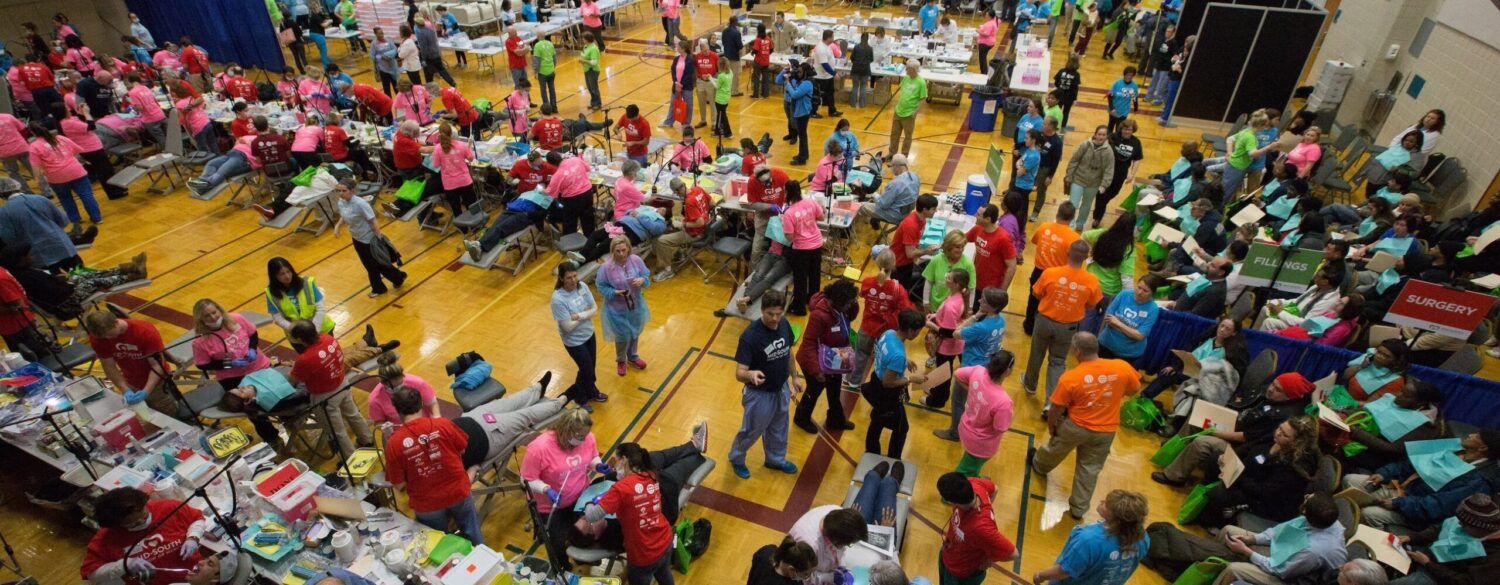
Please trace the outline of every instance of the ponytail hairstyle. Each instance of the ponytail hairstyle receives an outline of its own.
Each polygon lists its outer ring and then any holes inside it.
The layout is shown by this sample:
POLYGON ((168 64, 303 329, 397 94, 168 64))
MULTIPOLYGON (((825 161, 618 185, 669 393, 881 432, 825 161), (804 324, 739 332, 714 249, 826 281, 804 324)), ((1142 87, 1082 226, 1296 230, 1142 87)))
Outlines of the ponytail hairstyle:
POLYGON ((654 475, 656 470, 647 450, 642 447, 636 442, 620 444, 616 451, 616 456, 623 458, 627 463, 631 471, 638 473, 645 473, 654 475))
POLYGON ((399 363, 400 355, 393 351, 388 351, 380 354, 377 359, 378 367, 378 376, 383 384, 391 391, 403 385, 405 376, 404 369, 399 363))
POLYGON ((47 128, 38 121, 34 120, 28 123, 28 131, 33 135, 45 141, 55 149, 58 145, 56 136, 47 128))
POLYGON ((998 384, 1013 367, 1015 360, 1015 355, 1010 351, 1002 348, 989 355, 989 360, 985 366, 987 374, 993 382, 998 384))
MULTIPOLYGON (((954 285, 949 292, 950 294, 959 294, 962 301, 963 308, 960 314, 965 315, 969 313, 969 294, 970 290, 969 281, 970 273, 967 269, 961 268, 954 268, 948 271, 947 277, 954 281, 954 285)), ((955 231, 949 233, 959 233, 955 231)))
POLYGON ((439 128, 439 141, 441 149, 446 153, 452 151, 453 135, 452 127, 449 122, 443 121, 439 128))

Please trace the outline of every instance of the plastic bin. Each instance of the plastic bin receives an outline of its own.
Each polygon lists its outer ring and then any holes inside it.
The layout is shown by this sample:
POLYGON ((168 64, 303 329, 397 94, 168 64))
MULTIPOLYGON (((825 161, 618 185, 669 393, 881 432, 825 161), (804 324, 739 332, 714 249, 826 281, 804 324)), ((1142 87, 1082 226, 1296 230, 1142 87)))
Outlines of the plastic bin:
POLYGON ((267 499, 274 508, 289 522, 297 522, 307 517, 316 507, 314 496, 316 495, 318 488, 326 482, 325 478, 315 472, 308 471, 304 473, 289 484, 279 490, 267 499))
POLYGON ((988 86, 977 86, 970 92, 971 105, 969 110, 968 125, 971 131, 984 132, 993 132, 999 114, 1001 95, 999 88, 988 86))

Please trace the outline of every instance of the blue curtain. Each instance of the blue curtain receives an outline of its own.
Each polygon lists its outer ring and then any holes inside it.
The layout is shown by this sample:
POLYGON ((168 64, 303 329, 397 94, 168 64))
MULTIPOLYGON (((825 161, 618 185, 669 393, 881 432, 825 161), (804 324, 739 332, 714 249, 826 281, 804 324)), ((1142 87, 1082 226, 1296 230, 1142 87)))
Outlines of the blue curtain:
POLYGON ((275 72, 283 71, 285 63, 276 32, 273 28, 264 0, 126 0, 127 5, 151 31, 159 44, 176 40, 185 35, 207 50, 211 60, 217 63, 235 62, 247 67, 256 67, 275 72))
POLYGON ((1301 341, 1265 332, 1248 329, 1243 329, 1248 345, 1249 359, 1253 362, 1262 351, 1274 351, 1277 355, 1277 367, 1272 376, 1298 370, 1298 362, 1302 359, 1302 354, 1307 344, 1301 341))
POLYGON ((1445 396, 1441 406, 1441 413, 1445 418, 1486 428, 1500 428, 1500 382, 1475 377, 1445 370, 1423 366, 1412 366, 1410 372, 1418 379, 1436 385, 1445 396))
POLYGON ((1170 351, 1174 349, 1191 349, 1189 346, 1207 333, 1214 325, 1216 321, 1188 313, 1166 310, 1161 310, 1159 314, 1158 321, 1152 329, 1145 352, 1135 362, 1142 371, 1154 373, 1162 367, 1175 363, 1175 357, 1170 351))
POLYGON ((1342 371, 1349 362, 1361 354, 1339 347, 1307 343, 1297 370, 1310 380, 1315 381, 1327 376, 1329 373, 1342 371))

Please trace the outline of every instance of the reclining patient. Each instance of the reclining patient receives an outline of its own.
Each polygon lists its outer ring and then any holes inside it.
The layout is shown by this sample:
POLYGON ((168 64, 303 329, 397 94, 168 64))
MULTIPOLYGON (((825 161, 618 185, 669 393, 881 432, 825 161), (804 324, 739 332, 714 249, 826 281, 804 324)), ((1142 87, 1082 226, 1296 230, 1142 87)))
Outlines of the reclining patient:
MULTIPOLYGON (((680 495, 692 473, 704 463, 707 449, 707 425, 701 421, 694 426, 690 439, 683 444, 647 453, 648 469, 636 469, 632 471, 653 473, 661 491, 661 511, 670 525, 675 525, 680 514, 679 503, 680 495)), ((578 518, 568 532, 568 544, 582 548, 600 548, 615 551, 624 551, 624 535, 618 520, 613 518, 590 521, 590 515, 586 514, 578 518)), ((612 469, 600 478, 617 481, 617 473, 612 469)), ((625 451, 625 445, 639 447, 627 442, 617 452, 625 451)), ((616 454, 616 462, 620 460, 621 455, 616 454)))
POLYGON ((650 239, 662 235, 667 227, 665 219, 654 207, 638 207, 614 222, 608 222, 589 234, 586 245, 578 251, 569 253, 570 258, 581 265, 596 261, 610 252, 612 238, 617 235, 624 235, 633 248, 650 239))
POLYGON ((465 240, 464 245, 472 260, 479 261, 483 255, 508 238, 532 226, 540 227, 545 220, 549 211, 553 206, 554 200, 541 189, 534 189, 518 196, 507 204, 503 212, 490 227, 485 230, 478 240, 465 240))
POLYGON ((567 402, 560 389, 558 397, 545 395, 553 374, 547 371, 537 382, 522 390, 480 406, 452 420, 468 437, 468 443, 462 456, 462 461, 472 477, 476 476, 482 464, 503 455, 503 449, 514 444, 519 437, 537 428, 539 424, 553 417, 562 411, 567 402))
POLYGON ((0 252, 0 265, 11 272, 22 287, 28 298, 40 308, 60 319, 67 320, 77 318, 85 311, 84 301, 97 292, 132 281, 147 278, 146 255, 142 253, 117 267, 62 276, 35 266, 31 246, 25 243, 13 243, 0 252))

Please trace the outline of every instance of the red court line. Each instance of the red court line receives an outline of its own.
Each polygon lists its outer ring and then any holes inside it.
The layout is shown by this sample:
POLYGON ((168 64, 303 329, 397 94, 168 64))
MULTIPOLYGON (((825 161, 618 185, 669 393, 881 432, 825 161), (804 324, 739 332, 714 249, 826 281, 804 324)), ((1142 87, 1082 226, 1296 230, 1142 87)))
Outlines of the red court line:
POLYGON ((934 191, 946 192, 950 182, 956 170, 971 135, 971 131, 966 116, 954 138, 954 145, 950 149, 940 173, 934 182, 934 191))

